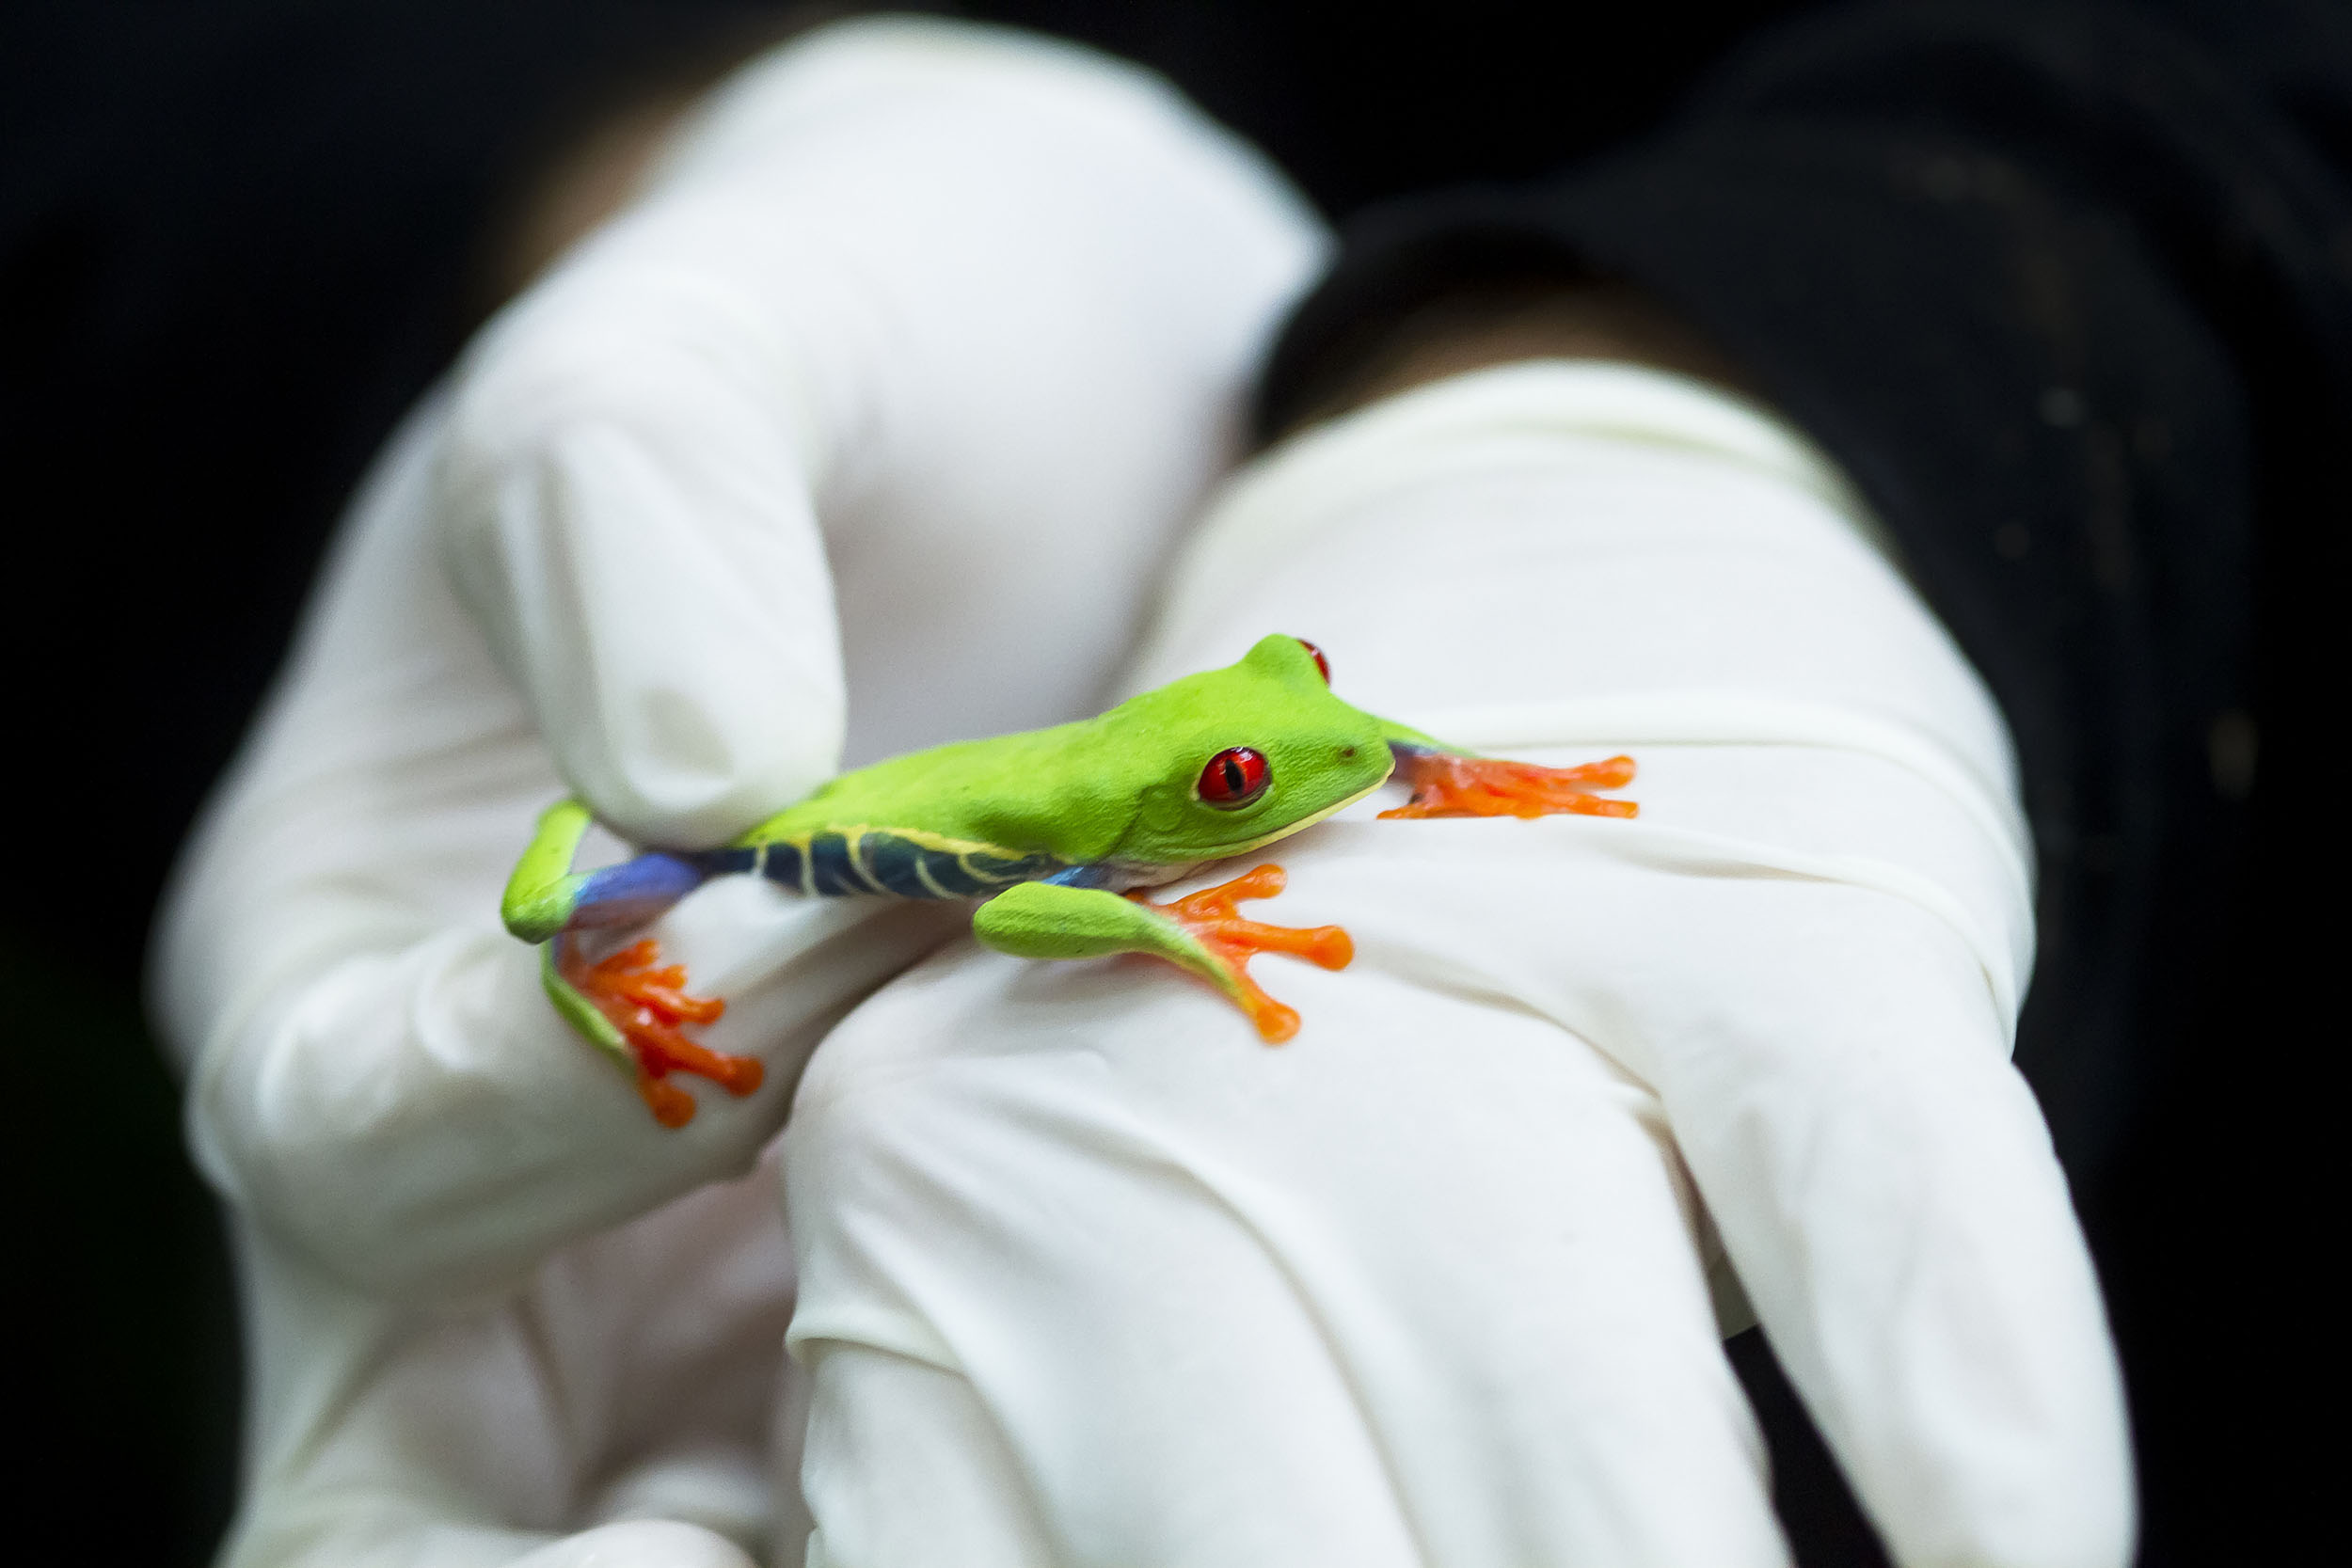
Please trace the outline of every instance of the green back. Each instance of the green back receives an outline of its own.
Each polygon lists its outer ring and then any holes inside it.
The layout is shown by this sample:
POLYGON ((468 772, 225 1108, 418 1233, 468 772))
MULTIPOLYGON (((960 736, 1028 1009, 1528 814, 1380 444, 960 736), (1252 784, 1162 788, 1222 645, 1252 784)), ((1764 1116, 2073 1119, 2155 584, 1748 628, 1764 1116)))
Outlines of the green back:
POLYGON ((745 847, 853 828, 916 832, 1079 864, 1183 865, 1238 854, 1302 828, 1379 785, 1392 767, 1382 722, 1331 695, 1311 654, 1295 638, 1264 637, 1236 665, 1190 676, 1136 697, 1092 720, 914 752, 842 775, 739 839, 745 847), (1263 796, 1238 809, 1223 810, 1200 799, 1201 771, 1217 753, 1233 747, 1253 748, 1267 760, 1269 783, 1263 796))

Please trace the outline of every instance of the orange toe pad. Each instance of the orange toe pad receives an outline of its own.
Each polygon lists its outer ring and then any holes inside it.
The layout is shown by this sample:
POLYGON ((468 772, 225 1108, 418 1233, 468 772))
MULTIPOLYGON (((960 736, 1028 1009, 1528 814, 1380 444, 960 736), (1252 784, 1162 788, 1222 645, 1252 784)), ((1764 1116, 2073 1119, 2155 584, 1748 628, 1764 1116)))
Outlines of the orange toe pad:
POLYGON ((1633 801, 1603 799, 1594 792, 1623 787, 1631 783, 1636 767, 1630 757, 1621 755, 1574 768, 1555 768, 1521 762, 1460 756, 1441 752, 1401 749, 1397 775, 1414 789, 1407 804, 1378 814, 1384 819, 1510 816, 1526 819, 1557 813, 1630 818, 1639 813, 1633 801))
POLYGON ((672 1072, 688 1072, 709 1079, 739 1098, 755 1092, 764 1079, 764 1065, 756 1058, 714 1052, 685 1037, 681 1025, 714 1022, 724 1013, 725 1002, 688 995, 683 965, 660 967, 658 942, 646 938, 595 963, 566 966, 565 976, 623 1035, 637 1063, 637 1089, 660 1124, 669 1128, 684 1127, 695 1115, 695 1101, 683 1088, 667 1081, 672 1072))
POLYGON ((1303 928, 1274 926, 1242 918, 1235 911, 1239 900, 1271 898, 1286 885, 1286 875, 1279 865, 1263 864, 1217 886, 1189 895, 1165 905, 1152 903, 1137 893, 1127 896, 1168 917, 1200 945, 1222 973, 1225 987, 1268 1044, 1280 1044, 1295 1036, 1300 1023, 1296 1011, 1273 999, 1248 975, 1248 960, 1261 952, 1277 952, 1301 958, 1329 971, 1343 968, 1353 959, 1353 942, 1345 930, 1335 926, 1303 928))

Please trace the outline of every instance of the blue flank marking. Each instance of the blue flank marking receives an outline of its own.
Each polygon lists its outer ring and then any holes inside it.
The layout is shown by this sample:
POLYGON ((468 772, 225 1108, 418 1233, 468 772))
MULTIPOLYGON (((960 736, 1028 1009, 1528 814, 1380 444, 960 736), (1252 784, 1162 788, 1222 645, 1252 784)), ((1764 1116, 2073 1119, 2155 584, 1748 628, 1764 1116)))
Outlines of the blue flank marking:
POLYGON ((890 895, 907 898, 927 899, 936 897, 923 882, 918 872, 926 852, 919 847, 904 840, 870 834, 866 840, 862 855, 866 868, 890 895))
POLYGON ((813 837, 806 852, 813 870, 813 884, 818 894, 824 896, 851 895, 878 891, 855 871, 846 837, 834 833, 824 833, 813 837))
POLYGON ((757 867, 759 851, 752 848, 722 848, 692 852, 691 860, 707 878, 752 872, 757 867))
POLYGON ((823 896, 880 895, 927 900, 988 896, 1020 881, 1045 879, 1063 885, 1089 887, 1107 885, 1107 871, 1094 866, 1067 866, 1048 855, 1007 856, 976 849, 960 855, 878 829, 851 837, 837 832, 816 832, 805 847, 780 839, 759 847, 733 847, 697 852, 690 857, 692 867, 705 877, 755 872, 787 888, 823 896))

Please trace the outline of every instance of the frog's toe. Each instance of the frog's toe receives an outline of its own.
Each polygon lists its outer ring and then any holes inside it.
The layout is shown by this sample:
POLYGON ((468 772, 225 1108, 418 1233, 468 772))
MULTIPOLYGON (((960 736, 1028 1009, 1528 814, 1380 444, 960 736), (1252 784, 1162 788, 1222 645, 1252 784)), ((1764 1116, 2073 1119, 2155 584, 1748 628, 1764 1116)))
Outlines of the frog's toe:
POLYGON ((1468 757, 1431 749, 1397 747, 1397 776, 1413 788, 1408 803, 1378 814, 1385 819, 1512 816, 1522 818, 1565 814, 1629 818, 1639 815, 1636 801, 1604 799, 1595 792, 1629 785, 1636 767, 1630 757, 1621 755, 1565 769, 1500 759, 1468 757))
POLYGON ((1169 956, 1219 986, 1238 1005, 1268 1044, 1279 1044, 1295 1037, 1300 1024, 1298 1013, 1267 994, 1248 974, 1248 961, 1260 953, 1275 952, 1301 958, 1329 971, 1343 968, 1353 959, 1352 938, 1340 927, 1289 927, 1242 918, 1235 910, 1239 900, 1271 898, 1286 885, 1286 876, 1279 865, 1264 864, 1217 886, 1160 905, 1131 893, 1130 898, 1172 923, 1184 934, 1185 954, 1169 956))
POLYGON ((755 1092, 764 1079, 764 1065, 755 1057, 714 1052, 686 1037, 682 1025, 713 1022, 724 1013, 724 1001, 688 994, 683 965, 660 966, 659 943, 645 938, 596 962, 566 961, 563 976, 619 1032, 635 1065, 638 1091, 660 1124, 673 1129, 686 1125, 695 1114, 694 1099, 667 1079, 675 1071, 707 1078, 739 1098, 755 1092))

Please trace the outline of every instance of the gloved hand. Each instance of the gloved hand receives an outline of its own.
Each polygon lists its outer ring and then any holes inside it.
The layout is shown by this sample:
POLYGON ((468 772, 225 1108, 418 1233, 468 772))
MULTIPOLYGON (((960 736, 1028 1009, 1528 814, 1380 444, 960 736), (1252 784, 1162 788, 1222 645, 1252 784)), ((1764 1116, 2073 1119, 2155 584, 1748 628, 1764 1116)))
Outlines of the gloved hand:
POLYGON ((456 578, 570 780, 612 825, 641 844, 706 847, 737 833, 839 770, 851 766, 946 738, 1034 727, 1094 706, 1109 663, 1124 653, 1174 525, 1231 452, 1240 377, 1320 252, 1317 228, 1273 175, 1152 79, 1064 46, 920 21, 840 25, 741 73, 683 138, 654 191, 492 325, 469 360, 453 418, 441 493, 456 578))
POLYGON ((1835 471, 1786 428, 1724 394, 1633 367, 1531 363, 1436 383, 1295 439, 1246 470, 1188 547, 1135 687, 1225 661, 1272 628, 1313 639, 1348 701, 1489 752, 1562 765, 1629 751, 1640 818, 1374 822, 1371 804, 1279 847, 1290 889, 1252 918, 1349 928, 1359 956, 1342 974, 1261 959, 1258 978, 1306 1020, 1294 1042, 1269 1051, 1206 989, 1152 964, 1032 965, 959 943, 871 997, 818 1051, 783 1142, 802 1295, 790 1340, 814 1378, 805 1479, 820 1564, 1316 1565, 1765 1564, 1786 1562, 1755 1428, 1719 1344, 1753 1307, 1899 1563, 2087 1568, 2128 1560, 2133 1502, 2119 1385, 2092 1275, 2039 1114, 2006 1053, 2032 949, 2028 859, 2004 726, 1969 668, 1904 582, 1835 471))
POLYGON ((258 1359, 248 1497, 233 1560, 505 1560, 549 1533, 648 1513, 743 1535, 763 1526, 766 1398, 790 1282, 766 1185, 749 1207, 723 1202, 782 1121, 803 1057, 856 998, 961 925, 961 911, 803 901, 737 879, 704 890, 658 927, 666 948, 731 1009, 707 1038, 768 1061, 767 1086, 743 1101, 715 1095, 683 1132, 656 1128, 623 1075, 558 1020, 540 990, 535 955, 499 926, 499 891, 540 809, 570 789, 643 843, 711 844, 877 752, 1075 716, 1095 707, 1172 530, 1229 456, 1239 399, 1266 331, 1316 261, 1318 228, 1261 163, 1149 76, 1076 50, 946 23, 865 22, 826 28, 747 66, 687 123, 645 194, 491 325, 453 380, 410 417, 356 500, 283 680, 182 866, 159 949, 157 1010, 189 1073, 191 1139, 234 1211, 258 1359))

